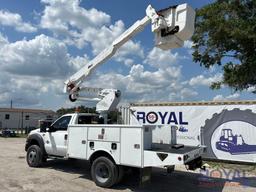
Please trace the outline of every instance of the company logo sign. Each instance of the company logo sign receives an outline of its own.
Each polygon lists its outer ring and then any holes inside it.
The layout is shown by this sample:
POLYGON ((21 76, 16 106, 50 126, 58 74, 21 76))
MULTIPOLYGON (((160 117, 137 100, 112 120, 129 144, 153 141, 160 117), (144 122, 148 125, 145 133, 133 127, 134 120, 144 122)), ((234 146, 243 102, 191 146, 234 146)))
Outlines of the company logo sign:
POLYGON ((210 188, 217 187, 223 187, 223 185, 231 187, 237 187, 241 188, 242 187, 246 188, 250 184, 247 173, 245 170, 235 169, 230 169, 230 170, 222 168, 218 168, 216 169, 212 169, 200 170, 201 175, 202 176, 198 177, 199 182, 199 186, 202 187, 210 188))
POLYGON ((182 126, 178 129, 180 132, 188 132, 188 129, 186 127, 182 126))
POLYGON ((148 112, 137 112, 137 116, 136 117, 138 121, 143 123, 144 124, 157 124, 157 123, 162 125, 167 124, 184 125, 188 125, 188 122, 184 120, 183 113, 181 112, 159 112, 152 111, 148 112))

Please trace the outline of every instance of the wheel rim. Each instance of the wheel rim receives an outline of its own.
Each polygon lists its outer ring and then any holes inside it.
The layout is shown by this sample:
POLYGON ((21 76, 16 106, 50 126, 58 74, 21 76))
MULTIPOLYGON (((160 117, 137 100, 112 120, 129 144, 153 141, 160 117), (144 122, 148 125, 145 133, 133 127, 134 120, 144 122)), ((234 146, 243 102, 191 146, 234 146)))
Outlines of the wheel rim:
POLYGON ((104 183, 108 180, 110 176, 108 167, 103 163, 99 163, 96 167, 95 172, 96 176, 95 174, 97 180, 102 183, 104 183))
POLYGON ((28 158, 30 164, 33 164, 36 160, 37 155, 35 150, 31 150, 29 153, 28 158))

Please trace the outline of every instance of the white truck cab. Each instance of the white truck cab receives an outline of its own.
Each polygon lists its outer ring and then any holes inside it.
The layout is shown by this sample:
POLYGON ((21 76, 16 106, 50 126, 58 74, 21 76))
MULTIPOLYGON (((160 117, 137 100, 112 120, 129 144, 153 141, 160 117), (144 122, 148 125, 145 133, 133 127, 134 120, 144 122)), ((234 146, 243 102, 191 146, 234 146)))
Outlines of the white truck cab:
POLYGON ((75 113, 63 115, 48 128, 39 129, 33 131, 28 135, 25 149, 27 152, 27 162, 30 167, 39 167, 48 158, 55 157, 68 159, 68 158, 85 160, 89 160, 92 165, 91 170, 91 174, 93 179, 98 186, 105 187, 110 187, 121 180, 123 173, 123 167, 135 167, 143 169, 149 169, 152 167, 170 167, 176 165, 187 165, 189 169, 193 170, 202 167, 201 155, 204 153, 204 146, 187 146, 175 144, 170 144, 152 143, 152 130, 156 128, 155 126, 126 125, 116 124, 99 124, 101 120, 96 114, 75 113))
POLYGON ((94 124, 99 123, 100 119, 97 114, 79 113, 76 113, 72 114, 66 114, 57 119, 55 122, 53 122, 51 126, 38 129, 31 132, 28 137, 35 134, 39 136, 43 139, 45 151, 48 155, 50 155, 58 157, 65 157, 67 154, 68 129, 69 124, 70 125, 77 124, 94 124))

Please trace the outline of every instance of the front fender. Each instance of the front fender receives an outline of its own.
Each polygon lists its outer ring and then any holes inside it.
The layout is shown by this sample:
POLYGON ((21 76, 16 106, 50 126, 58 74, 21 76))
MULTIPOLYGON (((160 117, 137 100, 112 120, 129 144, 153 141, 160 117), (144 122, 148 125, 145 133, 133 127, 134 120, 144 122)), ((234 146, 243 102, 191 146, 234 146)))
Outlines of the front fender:
POLYGON ((34 133, 36 134, 32 134, 27 137, 25 148, 25 151, 27 151, 30 146, 36 144, 37 146, 38 144, 41 149, 44 155, 45 154, 46 154, 44 143, 44 141, 41 135, 34 133))

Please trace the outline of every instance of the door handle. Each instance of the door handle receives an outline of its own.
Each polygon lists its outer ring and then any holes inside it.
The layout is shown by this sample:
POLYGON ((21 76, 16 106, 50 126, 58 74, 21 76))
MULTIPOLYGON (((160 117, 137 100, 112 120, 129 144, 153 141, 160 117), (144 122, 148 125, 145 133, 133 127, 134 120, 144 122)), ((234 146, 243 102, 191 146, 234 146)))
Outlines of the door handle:
POLYGON ((94 142, 90 142, 89 145, 92 150, 94 147, 94 142))
POLYGON ((68 135, 66 133, 64 136, 64 140, 67 140, 68 139, 68 135))

